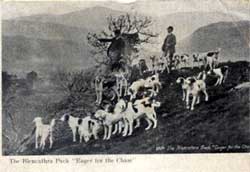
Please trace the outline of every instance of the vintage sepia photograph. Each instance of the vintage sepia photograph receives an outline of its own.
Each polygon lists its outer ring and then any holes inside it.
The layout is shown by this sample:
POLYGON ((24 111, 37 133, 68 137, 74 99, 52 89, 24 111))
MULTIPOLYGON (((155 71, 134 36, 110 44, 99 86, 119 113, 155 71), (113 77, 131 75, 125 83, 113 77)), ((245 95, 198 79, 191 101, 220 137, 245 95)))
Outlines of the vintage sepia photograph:
POLYGON ((1 9, 2 37, 2 156, 25 155, 74 155, 145 154, 217 153, 250 153, 250 1, 243 0, 130 0, 125 3, 117 1, 94 1, 90 1, 4 2, 1 9))

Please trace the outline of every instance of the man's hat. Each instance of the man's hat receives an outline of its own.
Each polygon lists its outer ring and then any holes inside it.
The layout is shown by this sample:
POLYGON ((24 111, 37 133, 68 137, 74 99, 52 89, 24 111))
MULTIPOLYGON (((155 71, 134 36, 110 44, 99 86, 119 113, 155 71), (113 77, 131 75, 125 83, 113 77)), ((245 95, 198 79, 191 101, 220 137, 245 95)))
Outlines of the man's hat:
POLYGON ((173 30, 173 26, 170 26, 166 29, 170 29, 173 30))

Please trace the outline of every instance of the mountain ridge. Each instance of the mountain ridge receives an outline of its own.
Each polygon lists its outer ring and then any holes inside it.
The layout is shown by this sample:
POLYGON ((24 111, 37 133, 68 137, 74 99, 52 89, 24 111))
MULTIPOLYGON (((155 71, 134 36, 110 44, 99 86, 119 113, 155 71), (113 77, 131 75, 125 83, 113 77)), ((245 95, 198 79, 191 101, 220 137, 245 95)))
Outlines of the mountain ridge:
POLYGON ((215 23, 202 27, 201 27, 194 32, 188 37, 181 42, 178 46, 183 51, 190 53, 197 52, 203 52, 213 50, 218 48, 222 48, 221 56, 226 60, 235 60, 239 58, 249 58, 250 45, 249 41, 250 29, 250 21, 246 20, 245 21, 231 22, 219 22, 215 23))

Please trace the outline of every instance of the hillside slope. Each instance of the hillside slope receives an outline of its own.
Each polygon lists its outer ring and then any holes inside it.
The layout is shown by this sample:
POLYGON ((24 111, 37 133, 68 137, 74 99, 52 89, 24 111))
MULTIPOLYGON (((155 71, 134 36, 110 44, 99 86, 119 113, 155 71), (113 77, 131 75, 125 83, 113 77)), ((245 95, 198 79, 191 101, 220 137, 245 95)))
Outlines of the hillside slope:
POLYGON ((179 48, 186 52, 203 52, 213 50, 219 47, 222 49, 221 57, 226 58, 222 60, 236 60, 241 57, 245 57, 245 59, 249 59, 250 53, 250 21, 240 21, 238 22, 220 22, 212 24, 202 27, 198 29, 187 38, 179 44, 179 48))
MULTIPOLYGON (((157 110, 158 118, 158 127, 144 132, 145 123, 143 122, 141 127, 134 132, 132 136, 128 137, 115 136, 109 141, 98 140, 96 141, 92 140, 88 143, 72 143, 72 134, 68 126, 58 121, 55 130, 55 145, 51 150, 47 149, 43 152, 34 149, 34 139, 33 135, 24 141, 17 154, 27 155, 42 154, 58 154, 62 155, 69 154, 106 154, 165 153, 182 153, 189 152, 193 153, 198 152, 202 153, 223 152, 246 152, 250 151, 249 147, 250 143, 250 127, 249 106, 250 102, 249 97, 250 89, 249 87, 236 90, 231 89, 243 82, 249 82, 249 76, 250 64, 247 62, 236 62, 234 63, 220 64, 229 66, 229 74, 227 80, 222 86, 214 87, 215 79, 210 77, 206 82, 208 86, 209 101, 205 103, 203 95, 201 104, 196 106, 194 111, 186 110, 184 103, 181 99, 182 95, 180 86, 175 83, 177 76, 187 76, 196 75, 200 70, 196 68, 192 69, 184 69, 174 72, 170 75, 163 73, 160 79, 164 84, 159 96, 158 100, 162 102, 162 106, 157 110), (60 131, 63 127, 63 132, 60 131), (229 144, 233 147, 228 147, 229 144)), ((57 115, 58 119, 62 113, 57 115)), ((94 101, 94 93, 92 99, 94 101)))

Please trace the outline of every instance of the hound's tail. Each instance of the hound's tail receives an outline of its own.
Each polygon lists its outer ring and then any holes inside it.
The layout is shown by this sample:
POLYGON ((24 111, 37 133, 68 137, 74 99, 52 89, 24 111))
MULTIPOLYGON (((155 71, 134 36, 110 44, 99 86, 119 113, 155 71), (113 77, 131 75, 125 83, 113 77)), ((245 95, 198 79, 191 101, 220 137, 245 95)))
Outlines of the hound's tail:
POLYGON ((196 78, 199 80, 201 80, 205 81, 207 77, 207 75, 206 71, 201 71, 203 72, 200 72, 196 78))
POLYGON ((222 69, 223 75, 224 73, 223 83, 224 83, 228 76, 229 67, 228 66, 224 66, 222 69))
POLYGON ((52 129, 55 125, 55 119, 52 119, 51 124, 50 122, 50 126, 52 129))
POLYGON ((161 105, 162 104, 158 101, 154 101, 152 105, 155 107, 160 107, 161 105))

